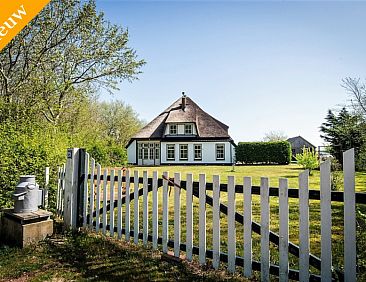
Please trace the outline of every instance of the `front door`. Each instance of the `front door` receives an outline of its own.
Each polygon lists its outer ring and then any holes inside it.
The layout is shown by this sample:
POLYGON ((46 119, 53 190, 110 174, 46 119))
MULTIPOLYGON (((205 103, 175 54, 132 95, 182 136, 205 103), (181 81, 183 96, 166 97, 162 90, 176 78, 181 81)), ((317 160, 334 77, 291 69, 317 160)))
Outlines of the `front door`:
POLYGON ((160 143, 158 142, 139 142, 138 145, 138 165, 143 165, 147 166, 160 165, 160 143))

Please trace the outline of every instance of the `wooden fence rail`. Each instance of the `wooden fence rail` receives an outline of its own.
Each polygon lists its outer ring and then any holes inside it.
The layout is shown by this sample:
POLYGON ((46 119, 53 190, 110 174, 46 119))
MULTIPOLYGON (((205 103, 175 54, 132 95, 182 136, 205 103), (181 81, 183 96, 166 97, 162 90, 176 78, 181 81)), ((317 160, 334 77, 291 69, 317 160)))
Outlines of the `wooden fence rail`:
MULTIPOLYGON (((192 260, 194 255, 198 255, 198 259, 201 264, 207 264, 207 258, 212 259, 212 266, 217 269, 222 262, 227 263, 227 270, 232 273, 238 270, 237 266, 243 267, 243 275, 250 278, 254 271, 260 271, 261 281, 270 281, 270 275, 278 276, 281 282, 290 279, 305 281, 331 281, 335 279, 350 281, 356 281, 356 230, 355 211, 356 203, 366 204, 366 197, 364 193, 355 193, 354 151, 350 150, 344 153, 344 192, 332 192, 330 185, 330 161, 321 163, 320 190, 309 190, 308 170, 299 175, 299 189, 288 188, 288 179, 280 179, 279 188, 270 187, 269 178, 261 177, 261 186, 253 186, 250 177, 244 177, 241 184, 236 184, 234 176, 229 176, 227 184, 220 183, 220 176, 214 175, 212 183, 207 183, 205 174, 199 174, 199 182, 193 181, 193 174, 187 174, 186 180, 181 180, 181 173, 175 173, 172 179, 165 171, 160 179, 155 171, 150 179, 146 171, 140 176, 138 171, 120 170, 101 170, 101 166, 85 152, 85 166, 81 175, 75 175, 79 181, 79 193, 82 198, 82 226, 113 237, 121 239, 123 234, 128 242, 131 236, 136 244, 141 240, 146 247, 149 241, 156 250, 160 244, 164 253, 168 253, 168 248, 172 248, 177 258, 185 251, 187 260, 192 260), (331 233, 332 220, 331 215, 331 202, 344 202, 344 235, 345 239, 344 250, 344 272, 333 270, 331 247, 332 240, 331 233), (320 200, 321 254, 320 258, 310 253, 309 228, 309 200, 320 200), (289 241, 289 198, 299 198, 299 246, 289 241), (270 197, 279 197, 279 234, 270 230, 270 197), (221 252, 220 247, 223 238, 220 234, 220 214, 227 217, 228 230, 227 243, 227 253, 221 252), (252 195, 260 195, 260 224, 252 220, 252 195), (210 205, 212 210, 212 250, 207 250, 207 209, 210 205), (253 260, 252 249, 253 233, 260 234, 260 261, 253 260), (173 205, 173 241, 169 237, 169 195, 172 188, 174 192, 173 205), (182 243, 181 195, 183 190, 185 194, 185 209, 186 242, 182 243), (279 260, 277 265, 270 261, 270 242, 278 246, 279 260), (244 247, 243 257, 237 255, 237 232, 243 233, 244 247), (244 194, 243 213, 236 211, 236 194, 244 194), (298 257, 299 269, 290 269, 289 264, 289 254, 298 257), (159 206, 158 191, 162 186, 162 221, 159 225, 159 206), (193 244, 193 230, 198 231, 198 247, 193 244), (193 227, 193 213, 198 213, 198 227, 193 227), (227 205, 222 204, 221 193, 227 193, 227 205), (198 198, 198 210, 193 209, 193 197, 198 198), (140 225, 140 196, 142 200, 142 225, 140 225), (131 230, 131 208, 134 212, 133 225, 131 230), (310 266, 321 272, 311 273, 310 266), (235 223, 239 223, 243 227, 237 230, 235 223), (161 237, 157 236, 161 225, 161 237), (205 192, 212 190, 212 196, 205 192), (148 214, 150 203, 152 212, 148 214), (123 210, 125 217, 121 218, 123 210), (147 197, 152 193, 152 198, 147 197)), ((57 213, 60 217, 73 213, 65 209, 65 199, 73 198, 65 194, 66 176, 67 172, 74 172, 78 169, 62 166, 59 170, 59 177, 57 195, 57 213)), ((70 164, 79 163, 69 161, 70 164)))

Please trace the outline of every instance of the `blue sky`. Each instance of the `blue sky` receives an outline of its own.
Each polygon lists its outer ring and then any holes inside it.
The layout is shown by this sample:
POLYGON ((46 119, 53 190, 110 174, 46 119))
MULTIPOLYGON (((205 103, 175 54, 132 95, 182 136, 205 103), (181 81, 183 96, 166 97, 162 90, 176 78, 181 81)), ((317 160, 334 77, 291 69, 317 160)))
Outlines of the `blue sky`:
POLYGON ((144 121, 149 121, 180 97, 182 90, 207 112, 229 126, 229 132, 235 142, 261 140, 268 131, 282 131, 290 137, 301 135, 316 145, 322 145, 322 140, 319 136, 319 127, 324 120, 328 109, 336 109, 347 102, 347 96, 341 85, 341 79, 348 76, 365 78, 366 54, 366 2, 343 2, 229 1, 135 1, 97 0, 97 8, 105 13, 107 19, 128 28, 130 33, 130 44, 146 62, 138 81, 120 83, 120 89, 113 96, 103 93, 100 99, 107 100, 120 99, 131 105, 144 121))

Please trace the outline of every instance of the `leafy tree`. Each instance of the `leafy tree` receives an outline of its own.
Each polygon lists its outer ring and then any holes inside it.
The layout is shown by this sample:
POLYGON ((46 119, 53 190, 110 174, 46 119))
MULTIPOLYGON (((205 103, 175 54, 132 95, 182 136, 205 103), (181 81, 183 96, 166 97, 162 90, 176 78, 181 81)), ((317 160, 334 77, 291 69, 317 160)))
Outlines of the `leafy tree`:
POLYGON ((263 137, 263 141, 267 142, 282 141, 286 141, 288 137, 287 136, 283 131, 270 131, 266 133, 264 139, 263 137))
POLYGON ((102 128, 102 133, 110 139, 115 143, 122 146, 126 146, 131 137, 141 128, 143 124, 141 120, 138 118, 138 114, 134 111, 130 105, 126 105, 123 101, 113 101, 109 103, 106 102, 98 103, 98 107, 97 112, 99 122, 102 128))
POLYGON ((328 113, 326 117, 326 121, 320 126, 321 136, 324 140, 330 144, 331 150, 331 154, 342 163, 343 157, 343 151, 347 150, 351 148, 355 148, 356 154, 356 158, 360 150, 363 145, 366 141, 366 125, 362 118, 358 115, 351 114, 344 107, 337 115, 329 109, 328 113))
POLYGON ((295 159, 297 160, 298 164, 302 166, 305 169, 309 169, 310 175, 312 171, 312 170, 318 168, 319 166, 318 156, 317 152, 316 152, 310 148, 306 148, 305 145, 302 150, 302 154, 296 154, 295 159))
POLYGON ((132 81, 137 78, 144 61, 138 59, 135 51, 128 46, 128 31, 105 20, 103 14, 96 11, 95 1, 91 0, 86 1, 76 0, 54 0, 45 7, 40 14, 17 35, 0 53, 0 96, 4 98, 6 102, 13 102, 31 107, 43 115, 46 120, 55 125, 59 124, 61 116, 73 110, 74 105, 86 96, 96 92, 99 88, 116 89, 117 82, 124 80, 132 81))
MULTIPOLYGON (((117 123, 120 134, 113 134, 109 137, 106 129, 100 122, 104 114, 102 105, 96 101, 98 92, 101 88, 111 91, 117 88, 117 82, 135 80, 145 62, 137 57, 136 53, 128 44, 128 31, 107 21, 102 13, 96 12, 95 0, 52 0, 0 53, 0 184, 0 207, 12 205, 11 195, 21 174, 36 174, 41 185, 44 177, 43 173, 46 166, 51 166, 51 178, 55 179, 57 167, 65 161, 66 147, 83 147, 96 152, 96 157, 101 159, 104 165, 123 164, 126 159, 126 153, 123 145, 129 134, 133 134, 140 122, 132 109, 125 105, 126 115, 114 115, 119 118, 125 118, 125 122, 131 124, 132 128, 124 128, 117 123)), ((53 181, 50 194, 51 205, 56 186, 53 181)))

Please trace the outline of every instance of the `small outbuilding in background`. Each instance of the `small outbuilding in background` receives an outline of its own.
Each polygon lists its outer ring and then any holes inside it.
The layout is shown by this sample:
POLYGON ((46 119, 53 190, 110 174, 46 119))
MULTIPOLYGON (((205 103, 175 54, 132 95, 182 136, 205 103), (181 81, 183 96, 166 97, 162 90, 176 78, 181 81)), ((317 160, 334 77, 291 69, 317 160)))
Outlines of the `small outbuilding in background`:
POLYGON ((288 138, 287 141, 291 144, 292 152, 292 159, 295 160, 296 153, 297 154, 301 154, 304 147, 307 148, 308 148, 312 151, 314 151, 316 150, 316 146, 315 146, 301 136, 295 136, 297 137, 288 138))

